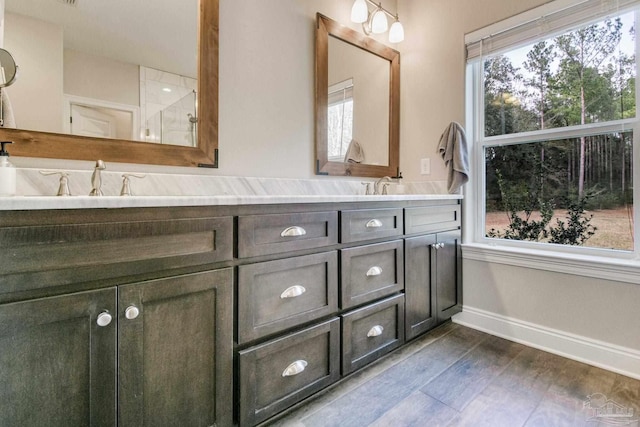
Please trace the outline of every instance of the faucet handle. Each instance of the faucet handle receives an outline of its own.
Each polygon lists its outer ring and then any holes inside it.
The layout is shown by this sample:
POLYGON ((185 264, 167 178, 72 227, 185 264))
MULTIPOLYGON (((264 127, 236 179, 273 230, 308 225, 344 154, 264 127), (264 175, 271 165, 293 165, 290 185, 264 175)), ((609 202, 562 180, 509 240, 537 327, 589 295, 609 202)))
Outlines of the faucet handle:
POLYGON ((47 176, 54 175, 59 175, 60 177, 59 182, 59 186, 57 196, 72 196, 69 189, 68 182, 69 173, 65 171, 47 171, 39 170, 40 174, 47 176))
POLYGON ((383 182, 382 185, 382 189, 381 194, 384 195, 388 195, 388 188, 390 184, 391 183, 383 182))
POLYGON ((370 186, 371 182, 360 182, 362 183, 360 184, 365 186, 365 195, 371 195, 371 191, 370 186))
POLYGON ((133 194, 131 190, 130 182, 129 178, 133 177, 136 178, 143 178, 147 175, 142 174, 138 174, 126 173, 122 175, 123 181, 123 183, 120 195, 123 196, 132 196, 133 194))

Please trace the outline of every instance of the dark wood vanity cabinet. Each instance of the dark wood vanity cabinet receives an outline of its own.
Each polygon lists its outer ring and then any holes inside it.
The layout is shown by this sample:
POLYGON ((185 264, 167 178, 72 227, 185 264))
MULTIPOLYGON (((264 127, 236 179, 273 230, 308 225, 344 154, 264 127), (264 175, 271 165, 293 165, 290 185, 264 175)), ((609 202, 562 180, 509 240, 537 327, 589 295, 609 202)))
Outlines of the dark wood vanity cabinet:
POLYGON ((120 286, 118 290, 118 426, 223 426, 232 424, 232 351, 233 309, 232 268, 183 275, 120 286))
MULTIPOLYGON (((406 331, 406 339, 410 340, 424 333, 438 324, 450 319, 453 315, 461 311, 462 305, 461 232, 459 228, 459 215, 456 221, 451 222, 448 215, 444 215, 440 227, 445 229, 452 226, 457 227, 453 230, 405 238, 405 267, 406 331)), ((419 227, 424 228, 436 229, 437 225, 431 224, 427 225, 423 224, 419 227)), ((455 215, 456 211, 448 207, 447 213, 455 215)), ((437 210, 440 214, 445 209, 438 207, 437 210)), ((424 216, 424 212, 420 209, 420 216, 424 216)), ((413 214, 408 212, 408 217, 413 214)))
POLYGON ((116 421, 116 374, 117 361, 116 288, 111 288, 11 303, 0 304, 0 426, 114 426, 116 421))
POLYGON ((57 211, 0 211, 0 238, 4 256, 0 287, 0 425, 160 426, 164 425, 209 426, 253 425, 261 423, 393 350, 461 310, 460 211, 459 199, 423 201, 383 201, 282 205, 104 209, 57 211))
POLYGON ((432 259, 432 265, 435 264, 435 273, 432 268, 432 273, 435 277, 436 297, 436 315, 439 323, 449 319, 455 314, 462 310, 462 295, 461 232, 457 230, 437 234, 437 245, 439 245, 435 250, 432 259))
POLYGON ((223 269, 47 298, 42 298, 0 305, 0 426, 115 426, 117 416, 119 426, 232 425, 232 269, 223 269))
POLYGON ((123 210, 32 212, 0 212, 0 237, 8 267, 0 272, 0 426, 201 426, 230 426, 233 422, 233 268, 206 269, 232 257, 233 218, 189 217, 171 218, 180 211, 171 209, 123 210), (203 271, 184 272, 199 265, 203 271))

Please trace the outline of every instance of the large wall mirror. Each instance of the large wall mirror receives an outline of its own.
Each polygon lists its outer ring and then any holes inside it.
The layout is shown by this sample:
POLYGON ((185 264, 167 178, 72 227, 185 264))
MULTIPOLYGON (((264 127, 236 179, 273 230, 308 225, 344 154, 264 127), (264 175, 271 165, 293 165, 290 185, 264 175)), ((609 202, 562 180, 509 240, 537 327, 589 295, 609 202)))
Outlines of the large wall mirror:
POLYGON ((400 57, 399 52, 373 39, 340 24, 322 15, 317 13, 316 44, 316 174, 370 177, 397 176, 399 172, 399 143, 400 57))
POLYGON ((21 73, 11 87, 5 89, 10 100, 16 128, 0 128, 0 139, 14 141, 10 153, 16 156, 87 160, 99 159, 115 162, 186 166, 218 167, 218 40, 219 0, 155 0, 151 2, 124 0, 4 0, 4 46, 14 57, 21 73))

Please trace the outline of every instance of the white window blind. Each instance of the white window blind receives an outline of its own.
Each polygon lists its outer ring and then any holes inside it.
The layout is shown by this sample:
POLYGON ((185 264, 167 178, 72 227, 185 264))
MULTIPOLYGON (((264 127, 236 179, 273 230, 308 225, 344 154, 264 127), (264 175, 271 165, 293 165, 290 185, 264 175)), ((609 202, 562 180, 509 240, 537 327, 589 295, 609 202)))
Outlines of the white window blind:
POLYGON ((329 87, 328 101, 328 105, 331 106, 343 103, 348 100, 353 98, 353 79, 347 79, 347 80, 334 84, 329 87))
POLYGON ((465 39, 467 50, 467 61, 471 62, 485 56, 500 52, 505 49, 520 45, 531 44, 542 38, 551 37, 567 29, 589 23, 594 20, 601 20, 604 15, 624 12, 640 4, 640 0, 586 0, 575 2, 557 0, 540 7, 482 30, 469 34, 465 39))

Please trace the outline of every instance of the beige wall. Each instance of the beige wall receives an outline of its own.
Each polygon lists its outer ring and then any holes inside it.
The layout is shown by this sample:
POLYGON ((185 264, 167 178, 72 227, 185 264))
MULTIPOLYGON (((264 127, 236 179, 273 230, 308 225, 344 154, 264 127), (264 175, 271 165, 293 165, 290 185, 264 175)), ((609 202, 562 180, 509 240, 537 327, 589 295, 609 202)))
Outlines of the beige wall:
POLYGON ((640 326, 638 326, 638 301, 640 301, 640 285, 592 278, 471 260, 466 259, 463 264, 464 290, 464 305, 530 323, 599 341, 633 349, 640 350, 640 326))
POLYGON ((5 23, 4 24, 5 17, 4 19, 5 14, 4 10, 5 6, 5 0, 0 0, 0 47, 4 47, 4 39, 5 23))
POLYGON ((437 155, 436 150, 440 135, 449 122, 456 121, 464 125, 465 58, 464 35, 470 32, 548 2, 548 0, 433 0, 425 1, 399 0, 399 11, 402 22, 406 23, 405 40, 400 47, 402 56, 401 75, 401 147, 400 166, 407 181, 446 180, 443 162, 437 155), (422 158, 431 158, 431 175, 420 175, 420 162, 422 158))
MULTIPOLYGON (((337 21, 361 30, 361 26, 349 22, 352 0, 287 0, 271 1, 236 0, 220 2, 220 104, 219 127, 220 169, 216 172, 222 175, 309 178, 314 177, 314 40, 315 14, 319 12, 337 21)), ((396 1, 383 1, 383 6, 393 11, 396 7, 396 1)))
POLYGON ((139 106, 139 69, 137 65, 114 61, 103 57, 80 52, 69 49, 64 49, 64 93, 72 95, 135 106, 139 106))
POLYGON ((5 31, 4 46, 13 56, 19 68, 19 74, 15 83, 6 89, 12 103, 17 126, 24 129, 36 129, 52 132, 62 132, 63 80, 63 36, 61 27, 53 25, 17 14, 5 13, 5 31))

